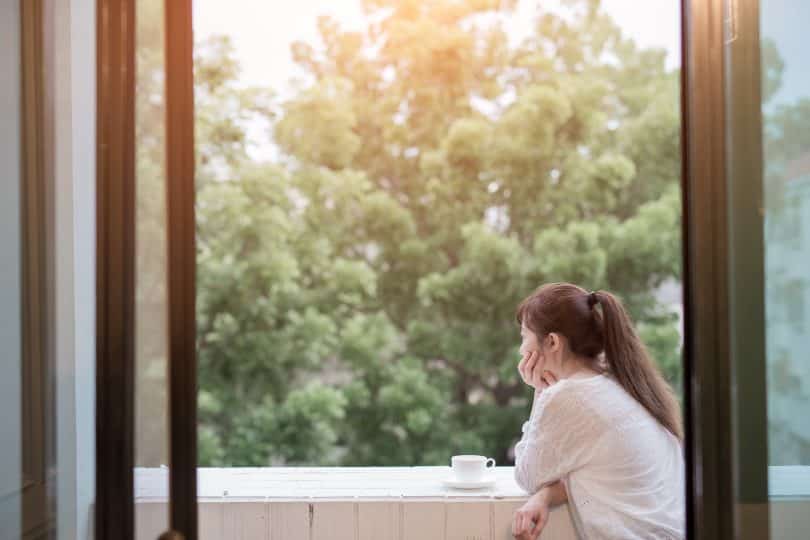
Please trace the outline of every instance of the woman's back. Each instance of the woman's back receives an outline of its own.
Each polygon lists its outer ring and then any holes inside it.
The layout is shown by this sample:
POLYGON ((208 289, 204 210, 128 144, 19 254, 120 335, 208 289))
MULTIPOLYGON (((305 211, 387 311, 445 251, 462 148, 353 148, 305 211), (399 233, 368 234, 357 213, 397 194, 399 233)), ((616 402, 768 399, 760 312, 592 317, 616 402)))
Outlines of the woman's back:
POLYGON ((560 479, 566 486, 573 520, 581 538, 593 539, 610 538, 633 539, 665 538, 679 539, 684 537, 684 465, 679 440, 655 419, 609 375, 564 379, 543 391, 538 398, 529 421, 524 426, 524 436, 516 447, 516 481, 532 494, 545 484, 560 479))

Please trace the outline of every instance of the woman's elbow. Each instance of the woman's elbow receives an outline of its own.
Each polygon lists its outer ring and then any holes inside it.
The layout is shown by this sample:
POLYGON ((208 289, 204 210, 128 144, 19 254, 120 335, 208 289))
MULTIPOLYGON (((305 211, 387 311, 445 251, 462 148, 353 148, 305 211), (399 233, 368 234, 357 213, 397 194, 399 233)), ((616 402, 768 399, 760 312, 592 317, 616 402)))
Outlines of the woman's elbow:
POLYGON ((538 486, 532 475, 521 469, 516 466, 514 476, 515 481, 518 486, 525 491, 530 494, 534 494, 538 490, 538 486))

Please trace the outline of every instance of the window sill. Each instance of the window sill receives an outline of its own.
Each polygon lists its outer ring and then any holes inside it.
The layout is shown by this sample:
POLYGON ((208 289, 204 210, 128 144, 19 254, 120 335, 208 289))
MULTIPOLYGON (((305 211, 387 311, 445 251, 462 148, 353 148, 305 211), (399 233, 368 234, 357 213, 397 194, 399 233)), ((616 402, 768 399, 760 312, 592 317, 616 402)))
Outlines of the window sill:
MULTIPOLYGON (((441 481, 451 470, 446 466, 422 466, 418 467, 274 467, 252 468, 198 468, 198 495, 201 500, 233 499, 263 501, 267 499, 294 500, 321 498, 353 500, 357 498, 388 499, 410 498, 437 499, 505 499, 524 500, 529 496, 514 481, 514 467, 495 467, 493 472, 496 482, 491 488, 464 490, 445 487, 441 481)), ((159 501, 167 499, 168 468, 137 468, 135 472, 135 501, 159 501)))

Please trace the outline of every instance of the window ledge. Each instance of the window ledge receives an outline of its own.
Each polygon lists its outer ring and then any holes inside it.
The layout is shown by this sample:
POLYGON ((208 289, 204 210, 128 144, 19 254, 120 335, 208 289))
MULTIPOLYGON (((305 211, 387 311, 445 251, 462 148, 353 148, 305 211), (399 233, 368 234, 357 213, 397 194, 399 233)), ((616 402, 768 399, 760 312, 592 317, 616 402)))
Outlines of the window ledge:
POLYGON ((769 495, 771 499, 806 499, 810 498, 810 466, 797 466, 770 466, 768 472, 769 480, 769 495))
MULTIPOLYGON (((414 498, 419 499, 507 499, 518 500, 527 498, 528 494, 517 485, 514 479, 514 467, 495 467, 493 473, 497 482, 490 488, 467 490, 445 487, 441 480, 451 473, 449 466, 419 466, 415 467, 273 467, 251 468, 198 468, 198 496, 203 502, 223 499, 255 501, 275 500, 342 499, 352 500, 357 498, 386 499, 414 498)), ((135 497, 138 502, 166 500, 168 491, 168 468, 135 468, 135 497)))

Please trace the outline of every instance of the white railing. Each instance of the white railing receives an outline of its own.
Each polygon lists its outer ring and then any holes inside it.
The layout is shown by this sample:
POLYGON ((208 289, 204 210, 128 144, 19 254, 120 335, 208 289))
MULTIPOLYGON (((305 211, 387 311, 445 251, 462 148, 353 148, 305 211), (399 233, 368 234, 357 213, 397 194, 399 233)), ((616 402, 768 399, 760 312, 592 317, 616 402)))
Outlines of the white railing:
MULTIPOLYGON (((477 490, 460 490, 444 487, 440 481, 449 471, 449 467, 371 467, 329 468, 279 467, 275 468, 199 468, 198 478, 200 540, 505 540, 513 538, 510 531, 513 513, 528 497, 514 482, 514 467, 495 467, 496 481, 494 487, 477 490)), ((165 529, 167 521, 167 469, 136 469, 136 535, 138 540, 153 540, 165 529)), ((548 525, 541 537, 545 540, 576 540, 567 507, 563 506, 553 511, 548 525)))

